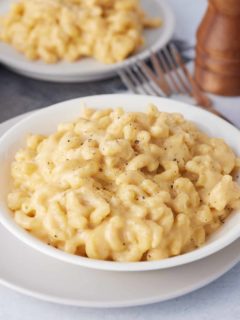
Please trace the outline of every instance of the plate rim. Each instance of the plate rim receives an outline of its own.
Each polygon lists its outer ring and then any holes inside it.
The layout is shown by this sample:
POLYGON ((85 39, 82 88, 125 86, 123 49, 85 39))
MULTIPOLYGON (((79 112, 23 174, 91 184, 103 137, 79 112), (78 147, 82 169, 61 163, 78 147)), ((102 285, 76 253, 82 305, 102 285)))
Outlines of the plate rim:
POLYGON ((219 272, 209 277, 195 285, 194 286, 190 286, 183 290, 180 289, 173 294, 169 294, 163 298, 158 297, 150 298, 146 298, 136 299, 135 301, 131 300, 131 302, 126 301, 122 302, 94 302, 86 301, 82 300, 61 298, 42 293, 32 290, 21 287, 13 284, 0 278, 0 285, 22 294, 26 296, 41 300, 42 301, 63 305, 87 308, 96 308, 103 309, 112 308, 110 309, 119 308, 135 307, 140 306, 149 305, 166 301, 171 300, 175 298, 184 296, 188 294, 204 287, 213 282, 221 277, 237 265, 240 261, 240 257, 238 257, 225 268, 219 272))

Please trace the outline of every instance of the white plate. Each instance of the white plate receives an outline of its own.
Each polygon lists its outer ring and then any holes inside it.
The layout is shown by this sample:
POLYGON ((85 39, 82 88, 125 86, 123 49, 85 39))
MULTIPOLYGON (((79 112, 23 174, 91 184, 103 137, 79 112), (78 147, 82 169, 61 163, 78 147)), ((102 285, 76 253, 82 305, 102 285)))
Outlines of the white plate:
MULTIPOLYGON (((206 285, 221 276, 236 264, 240 259, 240 239, 221 251, 209 257, 187 265, 166 270, 152 271, 140 273, 112 272, 97 271, 81 267, 58 261, 43 254, 29 247, 13 236, 0 225, 0 250, 1 254, 0 265, 0 283, 18 292, 44 300, 63 304, 87 307, 121 307, 142 305, 166 300, 183 295, 206 285)), ((24 115, 6 122, 0 126, 0 135, 14 124, 24 117, 24 115)))
MULTIPOLYGON (((143 7, 148 14, 155 17, 161 17, 164 23, 161 28, 153 29, 144 31, 144 35, 146 42, 144 46, 140 49, 138 53, 123 62, 110 65, 106 65, 89 58, 83 59, 78 62, 71 63, 63 62, 50 65, 39 61, 35 62, 28 61, 25 57, 10 46, 4 43, 0 42, 0 61, 17 72, 33 78, 61 82, 74 82, 96 80, 110 77, 116 74, 117 70, 128 64, 133 62, 137 56, 140 58, 147 58, 149 55, 149 48, 155 51, 161 49, 170 39, 173 33, 175 25, 175 20, 172 12, 165 0, 142 0, 141 2, 143 7)), ((0 0, 0 15, 8 10, 10 3, 17 1, 15 0, 0 0)))

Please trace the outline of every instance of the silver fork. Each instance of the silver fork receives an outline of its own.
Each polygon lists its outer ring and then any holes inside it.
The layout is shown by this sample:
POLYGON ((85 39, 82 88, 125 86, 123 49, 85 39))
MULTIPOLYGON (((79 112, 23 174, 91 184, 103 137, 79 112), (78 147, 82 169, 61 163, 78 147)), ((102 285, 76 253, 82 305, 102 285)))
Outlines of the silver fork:
POLYGON ((150 59, 152 68, 142 60, 137 60, 133 66, 119 70, 119 75, 122 81, 130 91, 136 94, 140 94, 155 95, 165 97, 176 97, 176 95, 182 95, 189 96, 194 98, 194 102, 198 104, 198 106, 213 113, 234 125, 231 121, 223 116, 223 114, 218 111, 212 106, 212 102, 200 89, 186 67, 178 50, 173 44, 171 44, 157 53, 150 52, 150 59))

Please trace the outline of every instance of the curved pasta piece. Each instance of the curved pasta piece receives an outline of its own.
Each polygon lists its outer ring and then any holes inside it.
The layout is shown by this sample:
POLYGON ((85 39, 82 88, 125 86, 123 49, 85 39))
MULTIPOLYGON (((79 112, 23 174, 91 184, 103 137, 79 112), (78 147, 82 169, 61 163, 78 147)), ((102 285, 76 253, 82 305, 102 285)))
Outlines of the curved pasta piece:
POLYGON ((237 184, 237 183, 232 181, 232 176, 226 175, 222 177, 222 178, 219 182, 213 189, 210 194, 209 199, 209 203, 211 207, 216 209, 219 211, 223 210, 229 202, 231 205, 231 202, 235 200, 240 199, 240 188, 237 184))

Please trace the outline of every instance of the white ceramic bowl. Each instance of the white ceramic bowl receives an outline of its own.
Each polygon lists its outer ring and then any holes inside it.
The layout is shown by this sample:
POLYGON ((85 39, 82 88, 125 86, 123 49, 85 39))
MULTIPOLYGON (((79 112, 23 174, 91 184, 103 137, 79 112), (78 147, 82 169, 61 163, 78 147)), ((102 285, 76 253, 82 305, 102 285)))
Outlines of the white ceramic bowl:
POLYGON ((174 257, 158 261, 146 262, 122 263, 96 260, 69 254, 49 246, 32 236, 15 223, 11 213, 7 206, 6 199, 8 193, 11 185, 10 170, 10 165, 15 153, 25 143, 26 133, 38 133, 49 134, 55 130, 58 123, 72 120, 79 115, 81 107, 85 105, 96 108, 118 107, 120 106, 124 107, 126 111, 144 111, 149 103, 154 103, 160 110, 170 112, 178 112, 184 115, 184 117, 195 122, 201 129, 209 135, 223 138, 235 151, 239 156, 240 152, 240 132, 235 128, 223 120, 214 115, 193 106, 171 100, 161 98, 145 96, 125 95, 103 95, 83 98, 63 102, 36 112, 18 123, 5 133, 0 139, 0 217, 0 222, 13 234, 28 245, 46 254, 58 259, 71 263, 87 267, 98 269, 116 271, 140 271, 160 269, 172 267, 188 263, 208 256, 220 250, 228 245, 240 236, 240 211, 236 211, 229 217, 224 225, 213 235, 208 240, 204 246, 189 253, 174 257))

